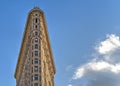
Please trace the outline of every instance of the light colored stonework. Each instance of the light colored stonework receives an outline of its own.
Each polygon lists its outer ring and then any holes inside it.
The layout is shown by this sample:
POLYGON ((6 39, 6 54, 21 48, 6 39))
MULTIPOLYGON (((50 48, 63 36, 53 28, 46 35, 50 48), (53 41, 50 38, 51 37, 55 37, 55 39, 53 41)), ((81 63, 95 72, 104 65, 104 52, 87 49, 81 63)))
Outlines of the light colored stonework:
POLYGON ((47 29, 45 18, 44 14, 42 10, 38 8, 33 8, 29 13, 26 24, 23 38, 20 51, 16 68, 15 75, 17 85, 15 86, 54 86, 54 74, 56 73, 55 64, 54 66, 54 61, 51 48, 50 46, 50 42, 47 29))

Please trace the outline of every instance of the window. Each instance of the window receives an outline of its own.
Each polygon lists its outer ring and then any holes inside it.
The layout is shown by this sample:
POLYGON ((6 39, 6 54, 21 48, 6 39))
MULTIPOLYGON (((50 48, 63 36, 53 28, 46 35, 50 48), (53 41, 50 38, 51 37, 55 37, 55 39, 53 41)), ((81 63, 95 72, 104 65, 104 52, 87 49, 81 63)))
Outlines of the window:
POLYGON ((34 86, 38 86, 38 83, 34 83, 34 86))
POLYGON ((35 49, 38 49, 38 44, 35 44, 35 49))
POLYGON ((35 73, 34 80, 38 80, 38 74, 36 74, 35 73))
POLYGON ((34 69, 35 72, 38 72, 38 66, 35 66, 34 69))
POLYGON ((35 29, 37 29, 37 25, 35 25, 35 29))
POLYGON ((38 51, 35 51, 35 56, 38 56, 38 51))
POLYGON ((35 32, 36 37, 38 34, 38 32, 35 32))
POLYGON ((37 12, 35 15, 36 16, 38 16, 37 12))
POLYGON ((37 17, 35 20, 36 24, 38 21, 37 17))
POLYGON ((35 64, 38 64, 38 59, 35 59, 34 63, 35 61, 35 64))
POLYGON ((35 42, 38 42, 38 38, 35 38, 35 42))

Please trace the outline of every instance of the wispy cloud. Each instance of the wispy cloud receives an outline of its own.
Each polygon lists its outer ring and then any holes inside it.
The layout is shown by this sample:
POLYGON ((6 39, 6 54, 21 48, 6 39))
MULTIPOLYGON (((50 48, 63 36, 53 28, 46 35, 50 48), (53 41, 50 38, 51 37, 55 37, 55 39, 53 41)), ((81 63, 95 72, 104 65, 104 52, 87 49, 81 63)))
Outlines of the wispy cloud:
POLYGON ((68 71, 72 69, 73 69, 73 65, 68 65, 65 70, 68 71))
MULTIPOLYGON (((114 34, 109 34, 111 35, 107 35, 105 40, 101 41, 98 45, 95 46, 96 51, 98 55, 92 59, 91 60, 91 61, 83 65, 78 67, 74 73, 73 77, 71 78, 74 80, 78 80, 84 78, 87 82, 85 86, 120 86, 120 80, 119 82, 120 78, 120 41, 119 37, 114 34)), ((82 84, 81 86, 83 86, 82 84)))

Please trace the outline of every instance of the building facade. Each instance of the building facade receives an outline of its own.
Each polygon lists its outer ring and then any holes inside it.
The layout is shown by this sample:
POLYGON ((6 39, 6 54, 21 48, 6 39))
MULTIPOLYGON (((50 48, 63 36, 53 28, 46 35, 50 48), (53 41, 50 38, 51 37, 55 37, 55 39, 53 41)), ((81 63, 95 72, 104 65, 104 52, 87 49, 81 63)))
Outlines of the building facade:
POLYGON ((44 12, 40 9, 36 7, 29 12, 29 13, 26 24, 23 38, 20 51, 16 68, 15 73, 16 82, 16 86, 54 86, 54 76, 56 72, 54 61, 50 44, 49 35, 48 37, 48 32, 45 19, 44 12))

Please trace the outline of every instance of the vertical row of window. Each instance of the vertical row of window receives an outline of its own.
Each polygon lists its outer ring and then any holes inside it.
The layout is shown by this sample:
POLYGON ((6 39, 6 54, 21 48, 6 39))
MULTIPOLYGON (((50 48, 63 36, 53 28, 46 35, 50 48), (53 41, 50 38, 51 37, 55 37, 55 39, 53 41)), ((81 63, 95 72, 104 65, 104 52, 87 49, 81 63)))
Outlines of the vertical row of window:
MULTIPOLYGON (((35 64, 34 68, 34 72, 38 72, 38 66, 35 65, 39 64, 39 62, 37 58, 36 57, 33 63, 33 59, 32 62, 32 64, 35 64)), ((33 66, 32 68, 32 74, 33 72, 33 66)))
POLYGON ((39 13, 38 15, 36 12, 35 17, 33 20, 33 28, 35 31, 33 33, 35 37, 32 41, 32 58, 33 56, 32 65, 33 63, 32 70, 33 75, 32 78, 32 82, 34 79, 35 83, 34 81, 32 85, 35 86, 40 86, 42 85, 37 82, 39 82, 41 78, 40 77, 39 70, 40 72, 40 67, 39 66, 40 62, 39 57, 40 59, 39 55, 40 57, 39 48, 39 38, 36 38, 39 36, 39 32, 38 31, 40 28, 40 19, 38 17, 39 13))
POLYGON ((39 51, 38 53, 39 46, 39 42, 38 38, 36 38, 32 40, 33 45, 32 46, 32 51, 33 49, 32 56, 32 57, 35 56, 39 56, 39 51), (34 50, 35 48, 35 52, 34 50))
MULTIPOLYGON (((32 48, 33 46, 32 50, 33 49, 32 55, 33 59, 32 61, 33 67, 32 68, 32 72, 34 72, 34 74, 32 78, 34 81, 38 81, 39 79, 39 73, 38 75, 39 70, 39 66, 38 66, 40 62, 39 59, 39 42, 38 38, 35 38, 34 41, 32 48)), ((38 82, 34 82, 36 83, 33 83, 33 86, 40 86, 38 82)), ((36 33, 35 33, 36 35, 38 34, 36 33)))
POLYGON ((39 17, 33 17, 32 24, 31 23, 32 27, 31 25, 31 30, 39 30, 40 28, 40 21, 39 17))
POLYGON ((39 19, 38 18, 34 18, 34 29, 39 29, 39 19))

